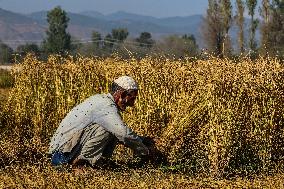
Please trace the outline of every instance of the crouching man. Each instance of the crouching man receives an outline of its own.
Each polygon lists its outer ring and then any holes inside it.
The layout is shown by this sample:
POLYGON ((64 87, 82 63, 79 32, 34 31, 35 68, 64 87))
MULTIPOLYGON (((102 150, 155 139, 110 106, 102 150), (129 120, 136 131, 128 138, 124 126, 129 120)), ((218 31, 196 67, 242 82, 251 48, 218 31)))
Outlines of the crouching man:
POLYGON ((58 165, 65 164, 78 165, 87 163, 95 167, 103 160, 111 157, 117 143, 119 142, 132 149, 137 154, 143 156, 151 156, 151 149, 146 146, 143 142, 143 139, 132 131, 123 121, 121 117, 120 112, 124 111, 129 106, 133 106, 138 93, 138 85, 131 77, 123 76, 113 81, 110 93, 108 94, 97 94, 90 97, 80 104, 74 107, 61 122, 50 142, 49 153, 52 157, 52 165, 58 165))

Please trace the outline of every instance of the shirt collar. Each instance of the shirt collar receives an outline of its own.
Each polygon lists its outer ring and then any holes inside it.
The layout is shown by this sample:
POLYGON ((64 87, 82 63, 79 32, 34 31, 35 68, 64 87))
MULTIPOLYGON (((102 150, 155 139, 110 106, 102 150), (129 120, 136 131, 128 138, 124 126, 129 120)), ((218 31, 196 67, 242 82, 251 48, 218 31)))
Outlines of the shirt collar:
POLYGON ((109 98, 115 103, 114 97, 109 93, 107 93, 107 97, 109 98))
POLYGON ((116 107, 118 112, 118 113, 122 113, 123 112, 119 109, 121 108, 118 108, 117 104, 116 104, 113 96, 109 93, 107 93, 107 97, 111 99, 116 107))

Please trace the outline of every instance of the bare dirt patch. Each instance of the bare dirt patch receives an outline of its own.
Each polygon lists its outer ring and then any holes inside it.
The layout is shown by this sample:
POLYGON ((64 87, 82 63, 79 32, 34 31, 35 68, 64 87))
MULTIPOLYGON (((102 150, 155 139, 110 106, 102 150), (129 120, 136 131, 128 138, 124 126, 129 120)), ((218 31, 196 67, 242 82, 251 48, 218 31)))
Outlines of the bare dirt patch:
POLYGON ((12 70, 12 66, 10 65, 0 65, 0 69, 11 71, 12 70))

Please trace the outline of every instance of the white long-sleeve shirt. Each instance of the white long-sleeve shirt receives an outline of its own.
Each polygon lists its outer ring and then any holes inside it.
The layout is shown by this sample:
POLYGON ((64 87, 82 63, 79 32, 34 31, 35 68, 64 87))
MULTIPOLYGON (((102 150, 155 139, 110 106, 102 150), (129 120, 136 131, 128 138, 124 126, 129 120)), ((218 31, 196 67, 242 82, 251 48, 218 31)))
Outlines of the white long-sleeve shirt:
POLYGON ((122 120, 121 116, 117 107, 111 94, 98 94, 90 97, 80 104, 74 107, 67 115, 62 121, 59 126, 52 138, 50 143, 49 152, 47 153, 51 154, 56 151, 66 152, 70 152, 79 141, 82 134, 85 128, 90 125, 94 124, 98 124, 102 127, 107 131, 111 133, 118 138, 118 140, 142 155, 146 155, 148 152, 148 148, 142 143, 142 139, 131 130, 122 120))

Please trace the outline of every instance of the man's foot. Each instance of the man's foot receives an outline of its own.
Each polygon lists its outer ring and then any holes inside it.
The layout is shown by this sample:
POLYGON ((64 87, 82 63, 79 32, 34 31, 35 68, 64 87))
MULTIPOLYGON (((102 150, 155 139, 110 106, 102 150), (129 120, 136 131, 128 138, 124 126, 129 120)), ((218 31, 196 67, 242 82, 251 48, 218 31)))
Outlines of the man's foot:
POLYGON ((76 167, 72 169, 72 172, 76 175, 82 175, 87 173, 87 171, 86 167, 76 167))

